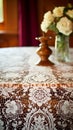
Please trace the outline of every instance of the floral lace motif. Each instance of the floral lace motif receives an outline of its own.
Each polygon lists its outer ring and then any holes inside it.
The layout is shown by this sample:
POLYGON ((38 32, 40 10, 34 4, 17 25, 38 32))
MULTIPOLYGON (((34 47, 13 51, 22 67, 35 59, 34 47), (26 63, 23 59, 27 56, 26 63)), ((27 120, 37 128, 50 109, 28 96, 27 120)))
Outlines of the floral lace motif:
MULTIPOLYGON (((54 55, 51 56, 51 59, 54 61, 55 65, 47 67, 44 67, 36 66, 34 62, 38 59, 34 57, 38 57, 36 56, 35 51, 34 49, 23 49, 25 48, 18 49, 14 48, 14 50, 9 48, 9 52, 7 49, 1 49, 0 54, 0 130, 51 130, 73 130, 73 63, 66 64, 62 63, 58 63, 54 58, 54 55), (33 64, 32 62, 32 58, 36 60, 35 61, 33 60, 33 64), (33 50, 33 56, 31 56, 32 52, 33 50)), ((73 52, 71 52, 71 55, 73 55, 73 52)))
POLYGON ((33 130, 31 129, 38 130, 57 130, 61 129, 65 130, 67 129, 72 130, 73 128, 73 91, 73 87, 68 86, 60 84, 56 85, 54 85, 52 84, 51 86, 47 84, 34 84, 30 85, 14 84, 0 84, 0 128, 1 130, 6 129, 10 129, 11 127, 11 130, 15 129, 28 130, 33 130))
MULTIPOLYGON (((21 83, 25 84, 25 83, 29 84, 36 83, 47 83, 51 84, 66 83, 66 84, 73 83, 73 62, 69 63, 70 64, 61 63, 57 62, 54 56, 54 50, 52 47, 53 53, 50 58, 50 60, 52 60, 55 64, 54 63, 53 67, 42 67, 35 65, 38 60, 37 58, 38 58, 36 54, 35 49, 31 48, 13 48, 15 49, 10 48, 10 50, 9 48, 7 52, 7 49, 1 49, 0 52, 0 83, 21 83), (22 51, 21 52, 21 53, 18 52, 22 51), (33 51, 33 56, 32 54, 33 51)), ((70 57, 72 60, 71 56, 73 55, 73 51, 71 49, 70 52, 70 57)))

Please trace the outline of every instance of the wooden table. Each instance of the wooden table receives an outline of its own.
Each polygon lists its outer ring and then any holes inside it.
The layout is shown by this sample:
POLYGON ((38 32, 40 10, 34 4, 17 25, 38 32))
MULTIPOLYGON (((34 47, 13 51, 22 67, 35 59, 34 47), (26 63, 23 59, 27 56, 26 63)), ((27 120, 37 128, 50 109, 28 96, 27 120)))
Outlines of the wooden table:
POLYGON ((56 61, 54 53, 54 49, 55 48, 51 48, 53 51, 52 55, 50 56, 50 60, 55 64, 51 66, 37 66, 37 64, 40 59, 38 55, 36 53, 37 47, 21 47, 19 48, 6 48, 0 49, 0 130, 4 130, 2 129, 9 130, 59 130, 73 130, 73 58, 72 60, 73 53, 73 49, 70 49, 70 62, 68 63, 63 63, 56 61))

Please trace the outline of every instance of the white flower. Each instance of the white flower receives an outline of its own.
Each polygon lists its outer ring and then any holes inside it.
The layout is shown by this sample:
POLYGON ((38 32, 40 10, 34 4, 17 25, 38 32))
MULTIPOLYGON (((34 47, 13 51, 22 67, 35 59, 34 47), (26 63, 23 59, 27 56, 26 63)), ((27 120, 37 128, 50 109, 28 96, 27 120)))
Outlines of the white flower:
POLYGON ((71 34, 73 30, 73 23, 66 17, 62 17, 58 23, 57 24, 57 28, 59 31, 60 32, 65 35, 67 35, 67 36, 71 34))
POLYGON ((49 31, 48 30, 48 28, 53 21, 54 21, 54 17, 52 13, 50 12, 52 11, 48 11, 48 12, 44 14, 44 18, 41 24, 41 30, 45 32, 49 31))
POLYGON ((73 18, 73 10, 69 10, 65 13, 70 17, 73 18))
POLYGON ((63 12, 65 7, 55 7, 55 9, 53 11, 54 16, 57 17, 62 17, 63 16, 63 12))
POLYGON ((46 33, 48 31, 48 27, 50 24, 50 22, 46 20, 43 20, 41 24, 41 30, 46 33))
POLYGON ((51 24, 47 21, 45 20, 43 20, 41 24, 41 30, 46 33, 48 30, 47 28, 48 26, 49 25, 51 24))
POLYGON ((54 20, 54 17, 52 13, 50 12, 52 11, 49 11, 44 14, 44 19, 49 21, 51 24, 54 20))
POLYGON ((69 5, 71 6, 68 5, 67 7, 62 6, 56 7, 52 10, 54 11, 49 11, 44 14, 44 18, 42 22, 41 23, 41 30, 46 33, 47 33, 48 30, 56 31, 54 32, 57 34, 61 33, 67 36, 69 36, 73 31, 73 6, 69 5))

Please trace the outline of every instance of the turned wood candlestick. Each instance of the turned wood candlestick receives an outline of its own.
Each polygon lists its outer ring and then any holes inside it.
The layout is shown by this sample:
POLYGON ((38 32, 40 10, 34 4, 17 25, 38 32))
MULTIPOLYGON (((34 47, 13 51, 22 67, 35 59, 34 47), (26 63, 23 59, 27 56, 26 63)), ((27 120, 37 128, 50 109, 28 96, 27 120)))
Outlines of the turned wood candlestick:
POLYGON ((42 36, 35 39, 40 41, 40 43, 39 47, 36 53, 39 55, 41 60, 40 61, 37 65, 48 66, 53 65, 53 63, 49 60, 49 56, 52 54, 52 50, 49 48, 48 43, 48 37, 46 36, 42 36))

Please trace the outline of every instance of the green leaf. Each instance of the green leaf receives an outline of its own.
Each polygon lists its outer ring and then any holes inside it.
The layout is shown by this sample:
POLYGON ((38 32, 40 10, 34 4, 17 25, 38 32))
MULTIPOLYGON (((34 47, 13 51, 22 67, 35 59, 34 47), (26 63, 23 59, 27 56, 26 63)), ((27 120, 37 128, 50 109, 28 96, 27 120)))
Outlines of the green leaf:
POLYGON ((52 30, 53 31, 57 34, 59 33, 58 28, 57 30, 56 25, 57 24, 53 23, 48 27, 48 30, 52 30))

